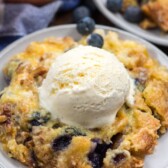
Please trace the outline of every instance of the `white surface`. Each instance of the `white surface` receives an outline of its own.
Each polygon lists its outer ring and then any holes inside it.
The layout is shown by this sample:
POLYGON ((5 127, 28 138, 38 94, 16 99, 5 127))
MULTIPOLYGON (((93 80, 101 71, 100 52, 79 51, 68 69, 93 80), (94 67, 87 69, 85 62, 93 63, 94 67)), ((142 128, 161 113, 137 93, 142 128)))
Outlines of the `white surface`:
MULTIPOLYGON (((50 36, 66 36, 68 35, 74 37, 75 39, 79 39, 80 37, 75 28, 75 25, 67 25, 65 26, 59 26, 51 28, 45 29, 41 31, 34 33, 19 40, 12 44, 1 52, 0 53, 0 90, 2 90, 3 89, 5 85, 5 81, 3 77, 2 70, 4 66, 13 55, 20 52, 24 50, 25 48, 30 42, 43 39, 50 36)), ((159 142, 153 155, 147 156, 145 160, 145 168, 168 168, 168 133, 167 133, 159 139, 159 142)), ((143 40, 138 37, 132 35, 123 31, 116 29, 111 28, 109 27, 101 26, 97 26, 97 28, 101 28, 105 30, 111 30, 117 32, 120 36, 121 38, 126 39, 130 39, 136 41, 143 44, 147 47, 150 54, 150 55, 159 60, 160 63, 167 66, 168 68, 168 60, 167 56, 154 46, 148 42, 143 40)), ((12 160, 13 159, 8 158, 4 152, 0 152, 0 166, 1 164, 6 168, 21 168, 25 167, 23 166, 16 161, 12 160)))
POLYGON ((81 45, 73 49, 72 49, 57 57, 56 58, 51 67, 39 90, 39 96, 41 105, 48 111, 50 111, 52 115, 52 118, 58 118, 64 123, 69 124, 67 125, 81 126, 85 128, 95 128, 100 127, 107 124, 111 124, 115 121, 116 115, 118 111, 126 101, 127 97, 132 99, 134 95, 129 95, 130 92, 131 82, 132 81, 127 71, 124 66, 116 57, 116 56, 106 50, 95 47, 89 46, 83 46, 81 45))
POLYGON ((94 1, 96 5, 102 13, 104 15, 114 24, 121 28, 126 30, 139 36, 147 40, 159 45, 168 46, 168 32, 167 34, 162 31, 158 29, 149 30, 145 30, 140 27, 136 24, 131 23, 125 20, 121 14, 117 13, 113 13, 107 9, 106 5, 106 1, 108 0, 94 0, 94 1))

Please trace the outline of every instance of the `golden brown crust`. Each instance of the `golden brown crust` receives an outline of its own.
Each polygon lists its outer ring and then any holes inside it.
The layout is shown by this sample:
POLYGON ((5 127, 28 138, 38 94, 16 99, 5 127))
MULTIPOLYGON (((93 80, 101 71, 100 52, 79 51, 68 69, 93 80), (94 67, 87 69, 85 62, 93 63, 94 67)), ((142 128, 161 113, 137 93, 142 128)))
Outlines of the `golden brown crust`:
POLYGON ((154 115, 160 119, 163 126, 167 128, 168 126, 168 93, 167 89, 168 85, 166 83, 156 80, 151 80, 153 81, 149 81, 146 88, 145 89, 143 93, 143 95, 148 106, 152 108, 154 115))
MULTIPOLYGON (((4 70, 4 74, 9 81, 10 79, 10 85, 6 88, 1 96, 0 103, 0 117, 1 121, 0 128, 0 139, 4 144, 5 150, 9 152, 11 156, 15 158, 26 165, 30 165, 30 168, 34 164, 32 160, 32 144, 31 147, 24 144, 20 144, 16 141, 18 136, 19 132, 23 133, 25 131, 30 134, 31 127, 29 124, 31 115, 34 111, 39 110, 38 93, 37 87, 38 81, 35 77, 43 75, 44 71, 46 72, 51 64, 52 60, 59 54, 70 47, 75 44, 71 38, 67 37, 66 38, 58 39, 51 38, 43 42, 39 42, 33 43, 26 49, 26 51, 13 57, 11 61, 7 65, 4 70), (55 54, 52 53, 55 52, 55 54)), ((25 137, 21 135, 20 141, 23 143, 25 137)))
MULTIPOLYGON (((115 121, 112 125, 108 125, 98 129, 89 130, 82 128, 74 127, 63 124, 56 120, 50 120, 46 111, 40 107, 38 97, 38 87, 42 82, 52 63, 53 59, 63 52, 78 44, 68 37, 55 39, 51 38, 42 42, 34 42, 22 53, 15 56, 7 65, 3 71, 7 79, 10 80, 10 85, 1 93, 0 106, 0 140, 3 144, 5 150, 14 158, 30 167, 51 168, 91 168, 98 163, 104 168, 142 168, 145 155, 152 153, 154 148, 157 143, 158 135, 158 130, 163 134, 168 126, 168 108, 166 103, 168 99, 168 94, 166 91, 168 84, 168 72, 166 68, 162 66, 150 56, 145 46, 129 40, 121 40, 115 32, 108 32, 106 35, 103 31, 96 30, 104 37, 105 43, 103 48, 114 53, 117 57, 125 66, 134 80, 136 85, 135 94, 135 106, 129 107, 125 104, 119 111, 115 121), (53 145, 62 136, 63 142, 59 140, 58 146, 54 147, 53 145), (69 140, 64 143, 64 138, 69 140)), ((79 43, 86 45, 86 36, 79 43)))
POLYGON ((136 156, 132 156, 131 159, 131 168, 143 168, 144 164, 144 158, 136 156))
POLYGON ((151 19, 163 30, 167 32, 168 30, 168 2, 167 0, 158 0, 154 1, 151 1, 146 4, 142 6, 142 9, 147 16, 151 19))
POLYGON ((92 149, 92 144, 89 138, 85 137, 74 137, 71 144, 66 151, 61 153, 60 156, 57 161, 57 165, 56 167, 73 168, 92 168, 91 163, 88 159, 87 156, 89 154, 91 147, 92 149))
POLYGON ((151 154, 156 144, 158 136, 157 134, 157 130, 161 127, 160 126, 159 120, 155 119, 153 116, 148 113, 142 112, 138 110, 136 110, 131 113, 133 113, 130 117, 130 130, 126 136, 125 134, 124 140, 120 147, 128 150, 132 152, 137 155, 141 156, 145 154, 151 154))

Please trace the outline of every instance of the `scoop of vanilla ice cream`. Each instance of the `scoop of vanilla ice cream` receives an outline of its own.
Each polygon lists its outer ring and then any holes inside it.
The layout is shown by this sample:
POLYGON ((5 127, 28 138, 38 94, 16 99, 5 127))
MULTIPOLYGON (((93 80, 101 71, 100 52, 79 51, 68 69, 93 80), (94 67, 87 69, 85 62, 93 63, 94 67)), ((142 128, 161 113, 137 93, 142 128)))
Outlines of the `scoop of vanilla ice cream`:
POLYGON ((127 99, 132 101, 134 95, 129 95, 134 93, 130 90, 131 80, 127 71, 124 67, 122 63, 118 61, 116 57, 112 54, 104 50, 95 47, 87 46, 79 46, 57 57, 51 67, 39 90, 39 95, 41 106, 51 112, 53 118, 57 118, 64 123, 71 125, 80 126, 87 128, 93 128, 100 127, 106 124, 110 124, 114 122, 117 112, 127 99))

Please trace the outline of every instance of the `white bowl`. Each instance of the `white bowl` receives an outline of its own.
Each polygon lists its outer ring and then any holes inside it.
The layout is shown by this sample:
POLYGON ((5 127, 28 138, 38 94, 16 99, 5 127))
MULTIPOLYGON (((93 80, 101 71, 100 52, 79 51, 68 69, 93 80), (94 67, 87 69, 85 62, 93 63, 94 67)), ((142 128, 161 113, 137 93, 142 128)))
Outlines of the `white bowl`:
POLYGON ((117 13, 117 14, 110 12, 106 6, 106 1, 108 0, 94 0, 94 1, 96 5, 102 13, 105 16, 114 24, 119 27, 126 30, 143 38, 156 44, 164 46, 168 46, 168 32, 167 34, 158 29, 150 30, 145 30, 140 27, 136 24, 131 23, 125 20, 122 15, 117 13))
MULTIPOLYGON (((75 25, 63 25, 65 26, 60 26, 49 28, 36 32, 21 39, 15 42, 3 50, 0 54, 0 91, 4 88, 6 84, 2 73, 2 70, 4 66, 14 54, 18 53, 24 50, 29 43, 33 41, 37 41, 42 40, 47 37, 53 36, 57 37, 70 36, 77 40, 81 37, 76 30, 75 25)), ((167 133, 159 139, 159 143, 156 147, 154 154, 147 156, 145 160, 145 168, 164 168, 168 167, 168 162, 167 158, 168 154, 168 133, 167 133)), ((158 60, 162 64, 168 67, 168 59, 166 55, 154 46, 148 42, 126 32, 116 29, 104 26, 97 26, 97 28, 100 28, 108 31, 109 30, 116 32, 117 32, 122 39, 128 39, 136 41, 146 46, 151 56, 152 56, 158 60)), ((25 167, 16 161, 8 157, 6 153, 1 150, 0 153, 0 168, 23 168, 25 167)))

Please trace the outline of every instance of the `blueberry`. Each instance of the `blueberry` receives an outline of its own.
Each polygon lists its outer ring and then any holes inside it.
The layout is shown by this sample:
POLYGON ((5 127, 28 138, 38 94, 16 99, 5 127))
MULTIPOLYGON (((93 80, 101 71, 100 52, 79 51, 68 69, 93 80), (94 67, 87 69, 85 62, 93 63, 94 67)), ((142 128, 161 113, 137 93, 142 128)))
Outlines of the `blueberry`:
POLYGON ((53 123, 55 124, 51 127, 54 129, 56 129, 62 127, 62 124, 58 122, 57 123, 53 123))
POLYGON ((94 0, 86 0, 81 3, 83 3, 89 8, 91 12, 95 12, 96 10, 96 6, 94 2, 92 1, 94 0))
POLYGON ((96 147, 95 150, 89 153, 88 158, 91 162, 92 163, 92 167, 95 168, 101 168, 103 164, 103 160, 106 154, 106 152, 110 147, 111 149, 111 145, 113 144, 109 143, 111 144, 107 144, 103 142, 102 143, 100 139, 92 139, 92 142, 96 143, 96 147))
POLYGON ((88 156, 89 159, 92 163, 92 167, 95 168, 101 168, 102 166, 101 160, 100 157, 101 157, 100 154, 96 153, 90 153, 88 156))
POLYGON ((86 136, 86 133, 82 132, 79 128, 72 127, 68 127, 66 128, 65 129, 65 133, 72 136, 86 136))
POLYGON ((39 167, 38 163, 38 159, 34 151, 32 150, 30 154, 31 158, 31 160, 33 167, 39 167))
POLYGON ((33 120, 31 120, 31 125, 34 126, 38 126, 42 124, 37 120, 35 119, 33 120))
POLYGON ((73 19, 76 23, 77 22, 84 18, 85 17, 86 17, 90 16, 90 12, 88 8, 84 6, 79 6, 81 7, 76 8, 73 13, 73 19))
POLYGON ((126 159, 126 155, 123 153, 119 153, 113 158, 112 158, 115 165, 120 164, 120 162, 121 162, 126 159))
POLYGON ((135 23, 140 23, 138 22, 142 21, 143 18, 143 14, 140 8, 141 7, 135 6, 131 6, 127 8, 124 14, 124 18, 130 22, 135 23))
POLYGON ((54 151, 59 151, 64 149, 71 143, 72 137, 73 136, 67 135, 63 135, 59 137, 58 137, 55 139, 54 140, 52 144, 52 147, 54 151))
POLYGON ((91 33, 92 33, 95 28, 95 22, 92 18, 88 17, 86 17, 82 19, 77 23, 77 29, 79 33, 83 35, 87 35, 91 33))
POLYGON ((44 116, 43 115, 41 120, 43 123, 47 123, 51 118, 51 113, 47 112, 44 116))
POLYGON ((102 47, 104 43, 104 41, 101 35, 95 33, 91 34, 88 38, 88 42, 87 40, 88 45, 94 46, 95 47, 102 48, 102 47))
POLYGON ((32 118, 38 120, 39 120, 41 115, 40 116, 40 112, 33 112, 32 114, 32 118))
POLYGON ((50 118, 51 118, 51 114, 48 112, 43 112, 35 111, 34 113, 33 111, 30 122, 32 126, 38 126, 42 124, 47 123, 50 118))
POLYGON ((138 90, 140 90, 142 93, 145 88, 146 79, 145 81, 145 79, 137 78, 135 78, 134 82, 138 90))
POLYGON ((32 142, 32 138, 33 137, 29 136, 24 140, 23 144, 26 145, 26 143, 30 142, 31 140, 32 142))
POLYGON ((94 138, 93 137, 92 142, 99 144, 103 143, 101 142, 103 141, 99 138, 94 138))
MULTIPOLYGON (((123 134, 121 133, 117 133, 117 134, 112 136, 111 141, 113 142, 112 147, 112 149, 117 149, 120 145, 123 140, 123 134)), ((126 107, 127 109, 127 104, 126 107)))
POLYGON ((121 11, 123 2, 123 0, 107 0, 107 8, 111 11, 115 13, 121 11))
MULTIPOLYGON (((110 144, 102 143, 101 144, 97 144, 95 151, 97 153, 101 154, 101 157, 104 157, 105 157, 105 156, 107 149, 111 147, 112 146, 111 142, 110 144)), ((104 158, 102 158, 102 159, 103 159, 104 158)))

